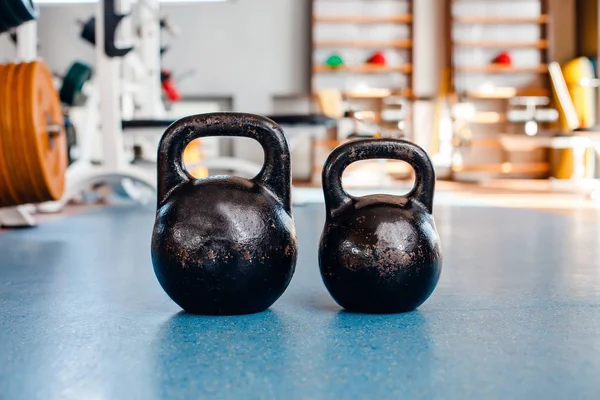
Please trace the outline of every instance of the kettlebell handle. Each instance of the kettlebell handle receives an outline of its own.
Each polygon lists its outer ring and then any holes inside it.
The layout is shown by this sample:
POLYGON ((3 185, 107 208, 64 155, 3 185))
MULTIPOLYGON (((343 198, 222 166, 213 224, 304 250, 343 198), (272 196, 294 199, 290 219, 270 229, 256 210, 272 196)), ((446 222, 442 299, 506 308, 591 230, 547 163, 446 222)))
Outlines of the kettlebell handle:
POLYGON ((417 201, 425 207, 428 212, 432 214, 435 179, 435 172, 431 160, 425 151, 417 145, 409 141, 400 139, 363 139, 349 142, 338 146, 329 156, 325 163, 322 175, 323 187, 328 214, 332 217, 344 206, 355 201, 354 197, 348 194, 342 187, 342 176, 344 171, 350 164, 360 160, 375 159, 392 159, 404 161, 411 165, 415 172, 415 186, 405 197, 417 201))
POLYGON ((287 212, 291 212, 291 197, 290 193, 291 175, 290 155, 287 141, 281 128, 274 121, 258 115, 241 113, 222 112, 195 115, 180 119, 167 128, 161 139, 158 150, 157 166, 158 170, 158 208, 164 203, 172 191, 180 185, 196 179, 188 173, 183 164, 183 153, 188 144, 197 138, 218 136, 225 137, 247 137, 258 141, 262 147, 265 155, 264 164, 261 170, 251 181, 264 186, 272 192, 280 201, 287 212))

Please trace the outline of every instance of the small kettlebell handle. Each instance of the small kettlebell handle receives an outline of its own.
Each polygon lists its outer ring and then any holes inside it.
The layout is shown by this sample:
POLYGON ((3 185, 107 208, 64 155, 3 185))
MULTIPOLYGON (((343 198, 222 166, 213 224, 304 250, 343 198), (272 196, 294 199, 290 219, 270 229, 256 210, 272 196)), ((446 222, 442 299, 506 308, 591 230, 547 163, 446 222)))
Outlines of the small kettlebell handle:
POLYGON ((345 169, 352 163, 363 160, 372 159, 392 159, 404 161, 411 165, 415 172, 415 186, 405 197, 417 201, 425 207, 427 211, 431 214, 433 210, 433 200, 435 181, 435 172, 431 160, 425 151, 417 145, 409 141, 400 139, 363 139, 349 142, 338 146, 329 156, 325 163, 322 175, 323 187, 327 212, 333 218, 342 207, 355 201, 355 197, 348 194, 342 187, 342 176, 345 169))
POLYGON ((247 137, 258 141, 262 147, 265 155, 264 164, 261 170, 251 181, 264 186, 277 196, 288 213, 291 212, 291 197, 290 193, 291 175, 291 164, 288 144, 282 129, 274 121, 258 115, 241 113, 222 112, 196 115, 183 118, 175 122, 167 128, 161 139, 158 150, 157 166, 158 170, 158 208, 162 205, 173 190, 180 185, 195 179, 188 173, 183 164, 183 153, 188 144, 197 138, 218 136, 227 137, 247 137))

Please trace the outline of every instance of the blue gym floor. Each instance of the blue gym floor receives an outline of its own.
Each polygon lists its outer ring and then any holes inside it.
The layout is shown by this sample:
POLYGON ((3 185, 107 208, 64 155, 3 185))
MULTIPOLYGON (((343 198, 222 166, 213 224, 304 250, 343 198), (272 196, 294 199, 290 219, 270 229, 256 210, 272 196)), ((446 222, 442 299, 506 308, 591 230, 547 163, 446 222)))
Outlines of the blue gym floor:
POLYGON ((442 278, 432 297, 415 312, 401 315, 359 315, 342 312, 327 294, 318 271, 316 249, 324 217, 322 205, 308 205, 294 208, 301 250, 296 272, 288 291, 269 311, 256 315, 233 317, 206 317, 187 315, 171 302, 156 282, 149 256, 153 209, 125 205, 96 209, 47 222, 31 230, 15 230, 0 234, 0 399, 208 399, 219 398, 262 399, 600 399, 600 236, 597 212, 575 214, 487 207, 438 206, 434 213, 445 251, 442 278))

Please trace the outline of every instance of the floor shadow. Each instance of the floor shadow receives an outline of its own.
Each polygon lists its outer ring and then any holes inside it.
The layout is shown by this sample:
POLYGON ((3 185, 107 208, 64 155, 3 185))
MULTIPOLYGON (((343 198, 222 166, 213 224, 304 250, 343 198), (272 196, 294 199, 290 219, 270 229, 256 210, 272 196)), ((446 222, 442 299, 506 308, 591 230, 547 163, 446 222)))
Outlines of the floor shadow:
POLYGON ((285 380, 288 348, 290 344, 289 325, 286 320, 271 309, 257 314, 234 316, 201 316, 187 313, 183 311, 175 315, 160 327, 153 345, 156 385, 155 390, 158 398, 210 398, 217 393, 223 397, 235 397, 244 398, 250 393, 259 393, 265 390, 265 384, 271 385, 269 390, 284 397, 283 389, 277 383, 285 380))
POLYGON ((326 312, 340 312, 342 309, 328 294, 324 293, 319 293, 312 296, 302 297, 299 301, 306 310, 310 311, 314 311, 314 310, 326 312))
POLYGON ((435 356, 434 345, 431 341, 430 324, 427 316, 418 311, 400 314, 363 314, 347 312, 342 310, 335 314, 325 331, 323 362, 322 368, 325 374, 336 377, 327 387, 328 392, 341 393, 369 393, 371 398, 414 398, 417 393, 421 397, 429 393, 434 373, 435 356))

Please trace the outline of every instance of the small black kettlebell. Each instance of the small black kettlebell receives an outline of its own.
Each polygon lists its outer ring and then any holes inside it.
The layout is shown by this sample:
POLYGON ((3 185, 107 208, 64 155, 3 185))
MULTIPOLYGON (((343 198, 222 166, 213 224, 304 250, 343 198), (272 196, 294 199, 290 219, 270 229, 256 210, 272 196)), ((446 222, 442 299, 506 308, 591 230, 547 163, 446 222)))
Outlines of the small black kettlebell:
POLYGON ((392 139, 368 139, 351 141, 336 148, 329 156, 324 167, 322 180, 326 206, 326 220, 320 243, 319 260, 321 274, 326 287, 336 302, 349 311, 369 313, 394 313, 411 311, 418 307, 431 295, 439 279, 442 266, 442 258, 439 238, 432 215, 435 174, 431 161, 424 150, 409 141, 392 139), (342 187, 341 178, 346 167, 356 161, 377 158, 397 159, 408 162, 415 170, 416 184, 406 196, 395 196, 379 194, 360 197, 352 197, 342 187))
POLYGON ((290 154, 287 142, 280 127, 269 119, 251 114, 231 113, 215 113, 186 117, 172 124, 163 135, 158 149, 158 205, 152 240, 151 252, 154 269, 159 282, 171 299, 188 312, 211 315, 249 314, 262 311, 270 307, 285 291, 294 273, 297 256, 297 240, 291 208, 290 184, 291 180, 290 154), (196 180, 185 169, 182 162, 183 151, 192 140, 209 136, 239 136, 253 138, 261 144, 265 153, 265 163, 259 174, 251 179, 226 176, 217 176, 196 180))

